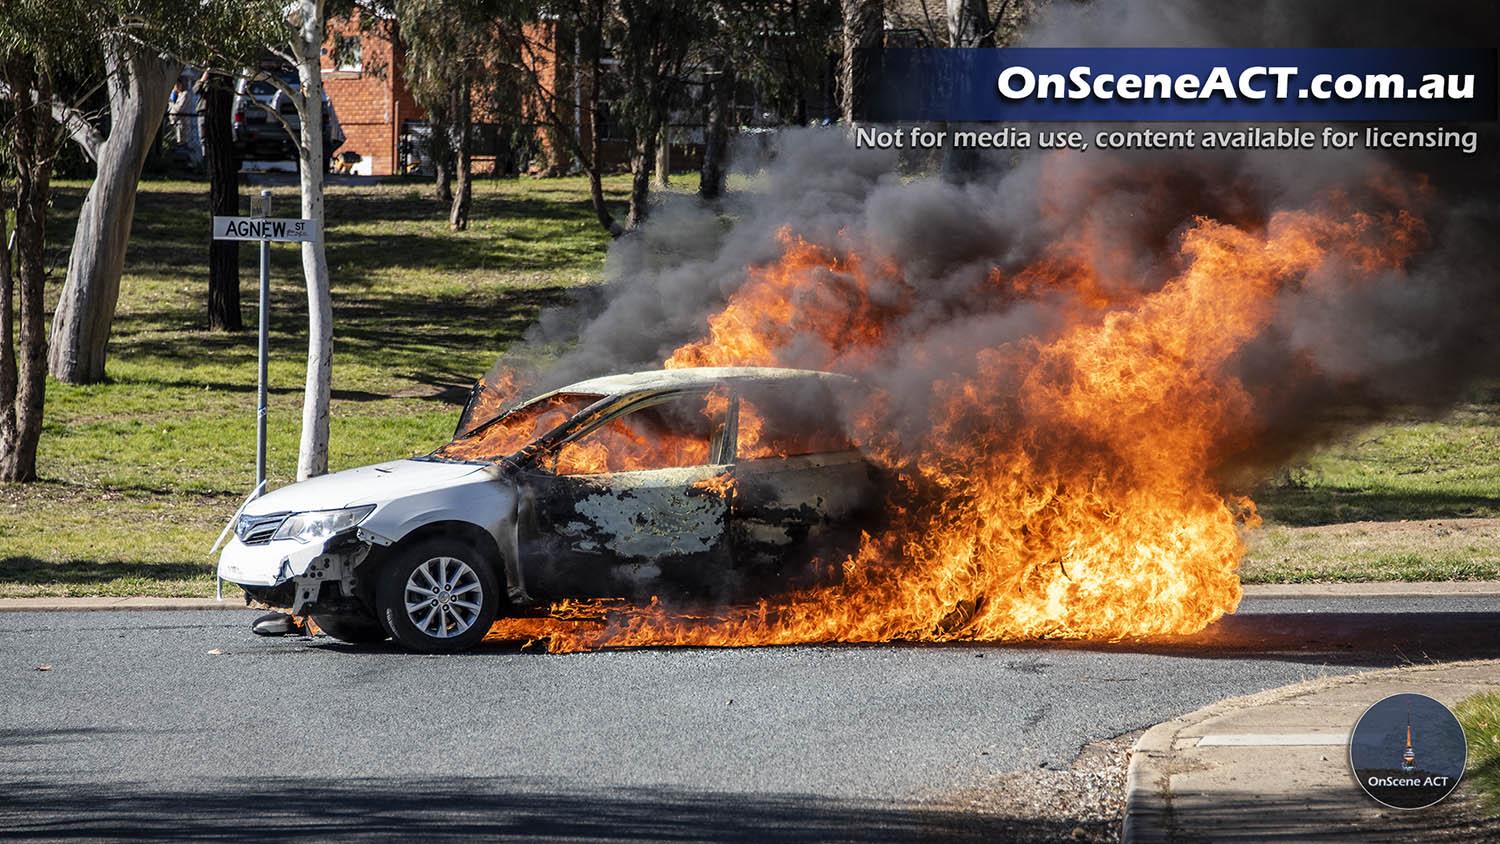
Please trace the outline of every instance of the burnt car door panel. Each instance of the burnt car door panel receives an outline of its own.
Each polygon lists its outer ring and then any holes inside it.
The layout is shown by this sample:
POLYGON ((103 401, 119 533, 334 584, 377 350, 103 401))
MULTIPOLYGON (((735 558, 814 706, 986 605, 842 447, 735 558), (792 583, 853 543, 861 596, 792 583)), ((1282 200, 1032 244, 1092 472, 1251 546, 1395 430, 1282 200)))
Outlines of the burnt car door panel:
POLYGON ((803 585, 824 575, 828 566, 836 566, 855 548, 876 496, 869 463, 856 451, 849 451, 782 457, 765 457, 737 462, 735 469, 735 491, 730 517, 730 536, 736 566, 744 571, 780 578, 788 588, 803 585), (826 564, 815 571, 808 567, 815 558, 826 564))
POLYGON ((656 595, 694 595, 714 588, 728 564, 728 507, 722 484, 714 483, 728 468, 720 464, 583 475, 561 475, 534 471, 521 475, 522 501, 520 552, 529 588, 544 597, 625 597, 641 599, 656 595))
POLYGON ((546 597, 684 597, 722 594, 729 561, 727 483, 725 401, 711 401, 704 390, 651 396, 623 402, 618 411, 590 421, 537 455, 530 470, 520 474, 523 506, 521 549, 527 584, 546 597))
POLYGON ((735 489, 730 516, 730 537, 736 566, 742 571, 776 579, 786 588, 805 585, 835 571, 843 557, 854 550, 877 496, 871 467, 851 444, 840 423, 835 397, 825 385, 814 383, 788 387, 738 390, 733 401, 736 444, 735 489), (816 559, 823 564, 814 569, 808 565, 816 559))

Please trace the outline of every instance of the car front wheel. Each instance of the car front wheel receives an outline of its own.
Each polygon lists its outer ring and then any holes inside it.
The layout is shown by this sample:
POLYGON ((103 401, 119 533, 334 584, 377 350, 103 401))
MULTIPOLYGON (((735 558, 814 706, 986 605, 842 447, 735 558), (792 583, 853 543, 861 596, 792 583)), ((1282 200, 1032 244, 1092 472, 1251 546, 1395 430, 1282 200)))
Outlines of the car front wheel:
POLYGON ((453 539, 436 538, 420 542, 395 554, 386 567, 378 584, 376 602, 381 622, 397 641, 408 648, 422 652, 443 653, 462 651, 474 646, 485 636, 498 614, 501 599, 497 578, 489 562, 466 543, 453 539))

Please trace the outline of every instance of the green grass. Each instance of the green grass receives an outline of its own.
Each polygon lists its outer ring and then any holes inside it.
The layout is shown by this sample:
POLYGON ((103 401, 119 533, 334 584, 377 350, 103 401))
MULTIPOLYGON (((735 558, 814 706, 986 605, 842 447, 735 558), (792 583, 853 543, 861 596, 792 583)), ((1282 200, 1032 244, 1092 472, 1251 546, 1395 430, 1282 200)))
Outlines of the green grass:
POLYGON ((1488 384, 1474 390, 1448 414, 1437 420, 1412 413, 1359 429, 1304 456, 1275 472, 1274 477, 1250 493, 1266 523, 1247 535, 1249 550, 1240 570, 1246 582, 1399 581, 1500 579, 1500 400, 1500 388, 1488 384))
MULTIPOLYGON (((256 251, 251 244, 241 248, 241 283, 246 331, 230 334, 206 331, 205 307, 209 209, 205 183, 148 181, 142 185, 111 343, 105 384, 77 387, 49 381, 39 462, 42 484, 0 487, 0 596, 69 595, 211 595, 213 563, 207 550, 254 480, 256 251)), ((336 470, 429 451, 449 438, 468 388, 532 322, 541 308, 571 302, 574 288, 596 282, 609 237, 597 226, 581 179, 476 181, 471 227, 460 235, 447 232, 446 210, 422 183, 328 188, 327 239, 335 318, 330 468, 336 470)), ((306 302, 297 247, 272 246, 268 476, 275 487, 295 477, 306 342, 306 302)), ((53 299, 60 287, 76 215, 87 184, 58 183, 48 227, 53 299)), ((281 187, 274 198, 277 213, 295 214, 295 187, 281 187)), ((623 201, 627 184, 616 177, 606 181, 611 200, 623 201)))
POLYGON ((1500 579, 1500 518, 1379 522, 1362 522, 1314 527, 1295 527, 1271 524, 1250 532, 1247 538, 1249 550, 1241 565, 1241 578, 1247 582, 1286 583, 1344 581, 1435 581, 1500 579))
MULTIPOLYGON (((255 249, 241 248, 243 312, 249 330, 232 334, 206 331, 204 311, 209 218, 205 183, 143 183, 111 342, 106 384, 78 387, 50 383, 39 460, 42 484, 0 487, 0 596, 133 594, 208 595, 213 588, 210 545, 253 482, 255 375, 255 249)), ((336 317, 330 459, 333 470, 426 452, 448 439, 469 386, 532 322, 541 308, 570 301, 577 287, 597 282, 609 239, 596 224, 582 179, 477 181, 471 228, 457 236, 446 231, 446 209, 418 182, 328 188, 327 241, 336 317)), ((1251 534, 1242 573, 1247 581, 1500 579, 1500 520, 1500 499, 1500 389, 1490 386, 1441 419, 1398 418, 1358 431, 1285 467, 1251 493, 1267 523, 1251 534)), ((297 248, 272 247, 272 312, 268 465, 273 487, 291 482, 295 471, 306 341, 306 305, 297 248)), ((73 224, 87 183, 58 183, 49 226, 54 298, 62 281, 73 224)), ((276 213, 295 214, 295 187, 276 188, 276 213)), ((605 186, 618 208, 629 188, 624 177, 610 177, 605 186)))
POLYGON ((1468 749, 1466 780, 1470 788, 1478 791, 1481 800, 1490 811, 1500 811, 1500 691, 1475 695, 1459 702, 1454 710, 1466 734, 1468 749))
POLYGON ((1277 473, 1276 477, 1252 495, 1267 519, 1284 525, 1319 525, 1345 522, 1500 516, 1500 387, 1490 385, 1477 389, 1447 415, 1436 421, 1413 415, 1372 425, 1315 451, 1277 473))

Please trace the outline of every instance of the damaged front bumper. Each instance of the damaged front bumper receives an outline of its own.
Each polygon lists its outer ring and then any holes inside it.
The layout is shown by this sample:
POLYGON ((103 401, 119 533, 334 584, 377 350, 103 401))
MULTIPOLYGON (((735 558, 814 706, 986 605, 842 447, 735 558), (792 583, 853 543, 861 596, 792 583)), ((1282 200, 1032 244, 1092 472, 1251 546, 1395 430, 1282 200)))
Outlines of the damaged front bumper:
POLYGON ((248 604, 303 616, 314 605, 346 611, 368 604, 359 576, 363 565, 378 548, 390 545, 392 541, 363 528, 356 528, 339 533, 325 540, 303 543, 289 538, 247 545, 237 537, 232 538, 221 553, 217 577, 245 588, 248 604))

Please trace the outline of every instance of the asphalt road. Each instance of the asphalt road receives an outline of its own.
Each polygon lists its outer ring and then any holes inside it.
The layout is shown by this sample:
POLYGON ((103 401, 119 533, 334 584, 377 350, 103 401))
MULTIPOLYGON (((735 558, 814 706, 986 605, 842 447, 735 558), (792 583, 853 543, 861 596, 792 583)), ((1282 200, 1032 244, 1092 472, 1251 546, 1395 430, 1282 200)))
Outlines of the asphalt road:
POLYGON ((1141 645, 1070 644, 798 647, 732 650, 655 650, 554 655, 494 646, 463 656, 424 656, 317 640, 255 638, 242 612, 2 613, 0 632, 0 839, 86 836, 164 840, 383 837, 552 840, 981 839, 997 834, 996 817, 957 809, 953 795, 973 793, 1004 772, 1066 765, 1085 743, 1143 728, 1223 698, 1320 676, 1421 661, 1500 656, 1500 597, 1252 601, 1200 636, 1141 645))

